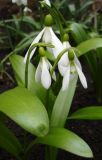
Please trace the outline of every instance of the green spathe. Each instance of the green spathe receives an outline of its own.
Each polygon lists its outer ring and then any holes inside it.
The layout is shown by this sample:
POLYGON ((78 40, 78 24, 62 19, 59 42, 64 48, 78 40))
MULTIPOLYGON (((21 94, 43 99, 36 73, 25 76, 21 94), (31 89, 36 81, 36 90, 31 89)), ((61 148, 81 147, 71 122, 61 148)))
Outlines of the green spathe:
POLYGON ((49 14, 45 16, 44 22, 45 26, 52 26, 53 22, 53 17, 49 14))

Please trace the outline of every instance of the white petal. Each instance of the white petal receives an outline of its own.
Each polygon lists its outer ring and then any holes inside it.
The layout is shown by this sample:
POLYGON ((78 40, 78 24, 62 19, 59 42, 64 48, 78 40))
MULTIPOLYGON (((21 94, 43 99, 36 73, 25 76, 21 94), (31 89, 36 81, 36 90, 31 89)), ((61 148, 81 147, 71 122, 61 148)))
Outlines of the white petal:
POLYGON ((45 43, 51 43, 51 36, 50 29, 49 28, 51 27, 45 27, 44 33, 42 39, 45 43))
MULTIPOLYGON (((62 87, 62 89, 63 91, 67 89, 69 85, 70 75, 70 65, 69 65, 65 74, 63 78, 62 87)), ((70 94, 70 93, 69 92, 69 94, 70 94)))
POLYGON ((61 75, 64 76, 67 70, 67 66, 61 65, 58 63, 58 69, 61 75))
POLYGON ((23 10, 24 13, 31 12, 33 11, 29 8, 27 7, 26 6, 23 10))
POLYGON ((63 47, 66 48, 70 48, 71 46, 69 42, 68 41, 64 41, 63 43, 63 47))
POLYGON ((55 57, 55 59, 62 50, 63 50, 63 46, 61 42, 58 38, 53 31, 51 27, 49 27, 51 35, 51 43, 56 47, 52 48, 53 53, 55 57))
POLYGON ((66 52, 61 58, 58 63, 58 67, 59 71, 62 76, 66 73, 67 68, 69 64, 68 54, 66 52))
MULTIPOLYGON (((33 44, 38 43, 42 36, 44 32, 45 28, 37 35, 37 36, 33 41, 30 46, 29 48, 30 50, 30 48, 33 44)), ((30 55, 30 59, 29 60, 31 59, 36 49, 36 46, 31 53, 30 55)), ((24 64, 26 62, 28 53, 29 50, 28 50, 24 58, 24 64)))
POLYGON ((49 0, 44 0, 47 5, 51 6, 51 4, 49 0))
MULTIPOLYGON (((50 29, 52 27, 46 27, 46 28, 43 35, 42 40, 46 43, 52 43, 52 39, 50 29)), ((53 52, 52 48, 47 47, 47 50, 52 53, 53 53, 53 52)))
POLYGON ((75 66, 78 73, 80 80, 84 88, 87 88, 87 83, 86 78, 83 73, 82 71, 76 63, 75 66))
MULTIPOLYGON (((52 77, 55 82, 56 80, 56 75, 54 71, 52 77)), ((51 63, 47 60, 48 65, 49 65, 50 70, 51 72, 52 67, 51 63)))
MULTIPOLYGON (((69 62, 68 56, 68 52, 66 52, 61 58, 59 62, 61 65, 67 66, 69 62)), ((68 41, 64 41, 63 44, 63 49, 70 48, 71 47, 68 41)))
POLYGON ((74 60, 77 66, 82 70, 82 68, 80 62, 77 57, 75 53, 74 54, 74 60))
POLYGON ((67 66, 69 62, 68 55, 68 53, 65 53, 61 58, 59 61, 59 64, 65 66, 67 66))
POLYGON ((27 6, 25 5, 27 5, 27 0, 21 0, 23 5, 27 6))
POLYGON ((41 61, 40 61, 36 70, 35 75, 35 81, 37 82, 41 82, 41 75, 42 69, 42 65, 41 61))
POLYGON ((48 68, 45 58, 42 58, 42 71, 41 78, 41 82, 44 87, 44 88, 48 89, 50 87, 51 83, 51 78, 48 68))

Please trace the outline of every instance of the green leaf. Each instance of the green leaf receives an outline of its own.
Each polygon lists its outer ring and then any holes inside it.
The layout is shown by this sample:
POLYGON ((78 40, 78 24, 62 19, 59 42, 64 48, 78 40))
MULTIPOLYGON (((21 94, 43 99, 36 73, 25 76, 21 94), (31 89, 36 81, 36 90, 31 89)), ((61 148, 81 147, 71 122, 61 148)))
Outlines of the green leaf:
POLYGON ((54 55, 50 52, 48 51, 46 51, 46 56, 49 60, 54 61, 55 59, 54 55))
POLYGON ((87 40, 88 36, 83 28, 81 24, 76 23, 72 23, 70 26, 69 32, 71 33, 77 44, 83 42, 83 41, 87 40))
POLYGON ((102 106, 93 106, 95 107, 91 106, 93 107, 86 107, 82 109, 80 109, 77 111, 73 113, 72 113, 70 117, 67 118, 70 119, 79 119, 94 120, 102 120, 102 106))
POLYGON ((20 87, 16 87, 16 88, 6 92, 0 95, 0 111, 1 111, 7 115, 10 118, 23 128, 29 132, 37 136, 42 136, 46 135, 49 129, 49 121, 48 117, 47 112, 44 106, 41 102, 37 97, 32 95, 27 89, 20 87))
POLYGON ((75 91, 77 79, 77 76, 74 76, 76 77, 72 80, 70 82, 68 89, 64 91, 61 90, 58 95, 55 102, 52 112, 51 119, 51 126, 58 127, 63 127, 67 118, 71 105, 72 101, 75 91))
POLYGON ((32 26, 36 28, 36 29, 40 29, 40 23, 36 22, 31 16, 23 16, 22 22, 24 22, 30 25, 34 25, 32 26))
POLYGON ((93 157, 92 151, 91 150, 86 142, 74 133, 66 129, 62 128, 52 128, 50 132, 46 136, 42 138, 38 138, 38 142, 44 144, 53 146, 59 148, 63 149, 74 154, 81 156, 90 158, 93 157))
POLYGON ((80 56, 92 50, 102 47, 102 38, 92 38, 94 39, 90 39, 81 43, 77 46, 77 49, 81 52, 76 56, 80 56))
MULTIPOLYGON (((34 66, 30 63, 29 62, 28 79, 28 90, 32 92, 34 94, 39 97, 42 102, 45 103, 46 91, 40 84, 35 82, 35 70, 34 66)), ((13 55, 10 57, 10 61, 15 72, 16 79, 18 83, 19 86, 25 86, 25 67, 24 58, 18 55, 13 55)))
POLYGON ((6 150, 13 155, 19 159, 19 155, 22 151, 22 147, 17 139, 11 131, 1 122, 0 123, 0 147, 6 150))

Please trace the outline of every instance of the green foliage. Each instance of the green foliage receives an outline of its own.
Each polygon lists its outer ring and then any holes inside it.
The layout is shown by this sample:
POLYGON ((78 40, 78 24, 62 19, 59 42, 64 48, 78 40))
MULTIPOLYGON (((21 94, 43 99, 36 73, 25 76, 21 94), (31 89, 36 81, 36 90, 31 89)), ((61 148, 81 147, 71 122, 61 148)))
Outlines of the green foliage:
MULTIPOLYGON (((19 86, 23 86, 24 88, 25 84, 25 65, 23 57, 22 57, 18 55, 12 55, 10 58, 11 63, 15 73, 15 77, 19 86)), ((39 84, 35 82, 35 76, 34 78, 35 73, 35 69, 33 65, 30 63, 29 62, 28 75, 28 90, 30 91, 37 96, 43 101, 45 97, 46 93, 45 89, 39 84)))
POLYGON ((78 119, 93 120, 101 120, 102 118, 102 106, 89 106, 91 107, 86 107, 78 110, 75 112, 71 114, 72 115, 67 118, 69 119, 78 119))
POLYGON ((43 136, 48 133, 49 127, 49 122, 47 113, 45 108, 41 102, 37 97, 33 95, 26 89, 22 87, 16 87, 16 88, 11 90, 4 93, 0 96, 0 103, 1 103, 0 107, 0 111, 1 111, 4 113, 19 125, 26 130, 31 133, 37 136, 43 136))
POLYGON ((74 133, 70 131, 63 128, 52 128, 49 133, 49 134, 42 138, 38 138, 38 142, 40 143, 49 145, 63 149, 67 151, 83 157, 85 157, 92 158, 93 156, 92 152, 87 144, 78 136, 74 133))
POLYGON ((20 153, 23 152, 22 147, 18 140, 10 130, 5 126, 3 122, 0 122, 0 147, 3 148, 9 152, 13 155, 18 159, 20 159, 20 153))
POLYGON ((58 95, 54 104, 51 117, 51 126, 56 127, 64 127, 67 117, 67 116, 69 112, 73 97, 75 91, 75 87, 77 82, 77 75, 71 82, 70 80, 70 85, 68 89, 64 91, 61 90, 58 95))
MULTIPOLYGON (((56 147, 80 156, 88 158, 92 158, 93 154, 89 146, 84 140, 74 133, 64 128, 67 118, 68 120, 75 119, 82 119, 91 120, 98 119, 96 120, 102 119, 102 107, 96 106, 88 107, 78 110, 70 115, 69 114, 73 98, 75 93, 78 76, 76 76, 70 80, 69 87, 64 91, 60 90, 62 80, 58 73, 56 67, 60 59, 64 53, 68 51, 68 48, 64 50, 60 51, 59 56, 55 59, 53 55, 48 48, 52 47, 51 49, 55 47, 54 44, 48 44, 44 42, 42 47, 45 47, 46 53, 46 58, 50 61, 51 65, 53 65, 49 72, 50 76, 52 76, 55 70, 57 76, 57 80, 55 86, 52 80, 51 88, 47 90, 42 87, 40 83, 35 81, 35 73, 39 58, 39 57, 36 51, 32 63, 28 61, 31 53, 34 48, 40 46, 43 42, 37 42, 30 47, 29 52, 26 63, 25 64, 23 56, 27 48, 39 32, 41 27, 41 23, 36 21, 32 16, 27 16, 22 14, 18 17, 13 15, 11 19, 0 21, 0 27, 4 29, 4 33, 0 33, 1 35, 0 41, 1 45, 1 49, 5 48, 6 49, 13 50, 8 54, 1 60, 0 67, 1 72, 5 71, 3 66, 7 59, 9 58, 11 64, 14 72, 15 79, 17 83, 17 87, 5 92, 0 95, 0 147, 3 148, 13 155, 19 160, 29 159, 29 153, 34 145, 38 144, 42 144, 49 145, 49 149, 46 145, 46 160, 55 160, 56 158, 57 151, 56 147), (23 138, 24 142, 23 146, 14 135, 4 124, 2 118, 2 113, 7 116, 16 123, 23 129, 31 134, 35 137, 36 136, 35 140, 30 143, 27 143, 27 135, 25 132, 23 138)), ((94 0, 84 1, 86 0, 81 1, 79 0, 74 3, 69 0, 68 1, 62 0, 56 0, 51 3, 51 7, 42 1, 43 6, 40 11, 42 15, 41 19, 43 19, 43 15, 46 11, 50 13, 56 23, 55 27, 56 31, 62 41, 64 33, 69 33, 69 38, 76 47, 75 50, 77 57, 83 56, 86 61, 92 76, 93 83, 95 87, 98 101, 101 102, 102 100, 102 72, 102 54, 101 56, 102 48, 102 39, 100 35, 102 30, 98 22, 97 10, 91 10, 94 3, 94 0), (81 22, 77 24, 75 21, 81 22), (62 16, 61 11, 63 14, 62 16), (66 22, 65 17, 67 20, 66 22)))

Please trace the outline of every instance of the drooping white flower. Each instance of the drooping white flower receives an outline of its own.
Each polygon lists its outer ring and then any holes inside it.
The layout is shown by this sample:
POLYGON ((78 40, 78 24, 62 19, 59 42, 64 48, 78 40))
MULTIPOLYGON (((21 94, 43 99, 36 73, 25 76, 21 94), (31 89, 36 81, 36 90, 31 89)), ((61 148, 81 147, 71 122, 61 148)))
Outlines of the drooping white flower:
POLYGON ((27 0, 12 0, 12 3, 15 3, 20 6, 21 5, 25 5, 26 7, 27 3, 27 0))
MULTIPOLYGON (((48 61, 46 57, 41 57, 40 61, 36 70, 35 74, 35 78, 36 82, 40 82, 43 86, 44 88, 48 89, 51 85, 51 78, 50 71, 52 67, 52 66, 49 61, 48 61)), ((56 79, 56 77, 54 72, 52 77, 55 81, 56 79)))
POLYGON ((50 0, 44 0, 44 1, 47 5, 51 6, 50 0))
POLYGON ((26 6, 23 11, 24 11, 24 13, 30 12, 31 14, 32 10, 26 6))
MULTIPOLYGON (((42 38, 42 42, 48 43, 52 43, 50 44, 54 45, 54 48, 48 48, 47 46, 47 49, 54 55, 55 59, 61 51, 63 46, 62 45, 61 41, 59 40, 55 34, 52 29, 52 27, 48 26, 44 27, 44 28, 33 41, 31 45, 30 46, 30 47, 36 43, 38 43, 42 38)), ((30 59, 31 59, 35 52, 36 48, 36 46, 32 51, 30 55, 30 59)), ((24 62, 26 62, 27 57, 28 53, 29 52, 27 52, 24 59, 24 62)))
MULTIPOLYGON (((63 76, 62 89, 62 90, 66 90, 68 88, 70 79, 76 75, 74 74, 78 74, 80 80, 84 88, 87 88, 87 83, 86 78, 83 73, 82 70, 81 64, 80 63, 73 49, 73 58, 71 59, 70 60, 68 54, 70 53, 65 53, 61 58, 58 64, 59 71, 62 76, 63 76)), ((68 46, 71 47, 69 43, 70 42, 64 42, 64 47, 66 44, 67 48, 68 46)))

